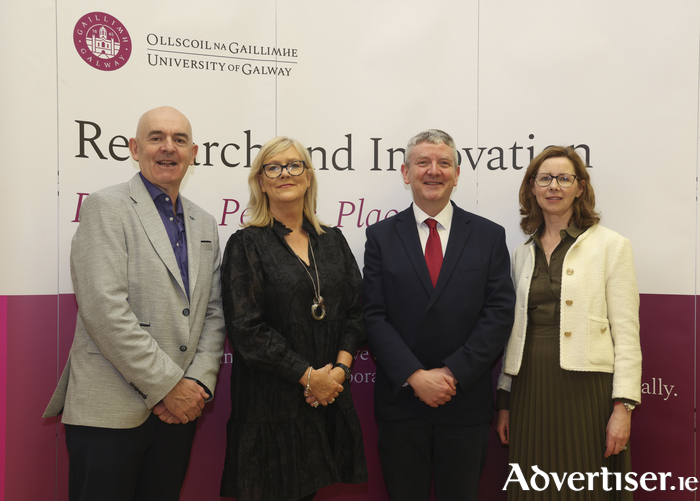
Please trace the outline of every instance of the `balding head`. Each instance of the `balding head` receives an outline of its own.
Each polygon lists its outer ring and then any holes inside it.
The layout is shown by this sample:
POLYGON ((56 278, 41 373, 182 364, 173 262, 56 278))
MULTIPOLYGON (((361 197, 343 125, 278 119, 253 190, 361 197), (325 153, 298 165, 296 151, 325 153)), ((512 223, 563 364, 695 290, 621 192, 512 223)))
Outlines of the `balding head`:
POLYGON ((139 164, 142 174, 146 179, 166 192, 175 201, 182 180, 189 166, 193 165, 198 147, 192 143, 192 132, 189 120, 181 112, 171 107, 165 106, 150 110, 142 115, 137 126, 136 137, 130 139, 129 146, 132 156, 139 164))
POLYGON ((155 108, 144 113, 140 118, 137 125, 136 135, 136 139, 142 138, 148 131, 152 121, 157 120, 161 118, 175 120, 182 120, 186 125, 187 135, 191 143, 192 139, 192 134, 191 125, 187 117, 178 110, 172 107, 166 106, 155 108))

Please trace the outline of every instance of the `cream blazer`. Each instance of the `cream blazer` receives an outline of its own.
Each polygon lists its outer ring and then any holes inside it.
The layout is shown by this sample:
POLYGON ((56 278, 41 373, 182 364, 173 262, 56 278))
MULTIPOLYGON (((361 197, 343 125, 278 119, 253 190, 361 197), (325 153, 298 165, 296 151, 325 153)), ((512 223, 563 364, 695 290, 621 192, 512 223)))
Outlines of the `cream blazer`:
MULTIPOLYGON (((565 257, 562 272, 560 342, 560 365, 564 370, 581 371, 593 371, 613 373, 612 397, 641 401, 641 352, 639 336, 639 297, 631 245, 628 239, 605 227, 595 225, 580 235, 565 257)), ((530 240, 518 246, 514 254, 512 272, 517 295, 514 325, 504 355, 497 388, 510 391, 512 379, 520 370, 525 342, 528 317, 527 312, 529 290, 535 263, 535 242, 530 240)))

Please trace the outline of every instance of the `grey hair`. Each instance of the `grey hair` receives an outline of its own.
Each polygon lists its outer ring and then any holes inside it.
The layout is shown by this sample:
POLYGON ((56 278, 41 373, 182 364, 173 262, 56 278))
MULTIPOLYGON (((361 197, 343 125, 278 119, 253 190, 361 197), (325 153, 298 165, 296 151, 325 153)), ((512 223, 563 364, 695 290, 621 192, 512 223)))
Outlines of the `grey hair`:
POLYGON ((408 141, 405 154, 405 165, 410 168, 410 157, 413 147, 419 144, 427 142, 433 144, 444 144, 453 149, 455 162, 454 165, 455 169, 459 164, 459 160, 457 150, 453 138, 447 133, 441 130, 435 129, 428 129, 414 136, 408 141))

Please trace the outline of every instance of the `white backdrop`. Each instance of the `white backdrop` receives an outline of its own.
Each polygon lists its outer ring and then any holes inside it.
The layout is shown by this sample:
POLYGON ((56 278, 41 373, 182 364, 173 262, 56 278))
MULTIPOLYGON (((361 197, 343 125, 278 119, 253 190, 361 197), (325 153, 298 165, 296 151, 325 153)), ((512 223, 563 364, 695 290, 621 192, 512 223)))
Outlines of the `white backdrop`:
MULTIPOLYGON (((694 429, 684 428, 694 415, 695 381, 695 342, 694 299, 697 288, 697 198, 700 1, 590 1, 586 2, 490 0, 382 1, 154 1, 27 0, 0 5, 0 136, 5 140, 0 201, 3 211, 0 295, 10 298, 41 297, 72 293, 68 257, 80 195, 129 179, 138 169, 121 144, 134 134, 137 118, 146 110, 167 103, 189 116, 200 152, 185 181, 182 192, 223 222, 225 209, 231 212, 220 227, 222 247, 235 229, 247 200, 248 149, 278 135, 290 135, 312 149, 320 187, 319 217, 328 224, 341 226, 361 267, 366 224, 409 206, 410 194, 400 178, 401 151, 409 137, 426 128, 440 128, 452 134, 463 158, 461 176, 453 198, 460 206, 505 225, 511 251, 524 238, 518 227, 517 191, 529 158, 551 144, 573 144, 589 152, 592 182, 605 225, 631 238, 641 292, 652 297, 674 295, 689 299, 676 315, 688 320, 674 328, 660 313, 642 329, 646 383, 663 376, 670 365, 689 414, 667 424, 685 431, 684 449, 694 461, 694 429), (112 72, 94 68, 80 57, 72 35, 79 19, 98 11, 127 28, 131 50, 128 62, 112 72), (284 50, 280 56, 270 55, 274 47, 284 50), (674 360, 680 349, 686 358, 674 360)), ((48 381, 33 397, 31 418, 44 407, 61 364, 58 319, 51 317, 41 350, 54 365, 39 370, 48 381)), ((649 396, 648 423, 635 428, 635 439, 642 430, 664 429, 671 402, 649 396)), ((14 329, 9 310, 5 328, 8 346, 24 332, 14 329)), ((62 442, 28 454, 54 454, 62 442)), ((21 356, 5 349, 8 361, 21 356)))

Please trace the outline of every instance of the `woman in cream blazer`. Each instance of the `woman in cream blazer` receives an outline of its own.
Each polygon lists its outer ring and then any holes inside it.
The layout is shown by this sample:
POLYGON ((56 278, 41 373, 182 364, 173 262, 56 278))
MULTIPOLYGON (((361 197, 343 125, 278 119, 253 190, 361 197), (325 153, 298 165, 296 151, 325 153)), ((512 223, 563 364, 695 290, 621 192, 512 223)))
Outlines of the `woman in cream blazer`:
MULTIPOLYGON (((613 374, 612 398, 622 398, 641 402, 641 355, 639 339, 639 299, 631 245, 628 239, 609 229, 597 224, 580 235, 564 259, 561 294, 562 302, 566 307, 561 309, 560 356, 561 368, 566 370, 608 372, 613 374)), ((533 272, 536 244, 532 238, 516 249, 512 263, 517 296, 514 326, 507 347, 498 387, 510 392, 512 379, 510 375, 517 375, 520 369, 526 336, 528 296, 533 272)))
MULTIPOLYGON (((639 298, 630 240, 598 224, 599 218, 595 211, 595 197, 585 165, 572 147, 548 147, 530 163, 520 189, 521 227, 531 237, 516 249, 513 260, 513 278, 517 294, 514 326, 506 348, 499 382, 497 432, 503 444, 510 444, 510 463, 518 465, 528 479, 534 465, 546 472, 602 472, 601 468, 624 473, 630 469, 628 443, 631 427, 631 411, 641 400, 641 352, 639 338, 639 298)), ((565 486, 552 494, 531 489, 526 492, 517 481, 508 484, 508 499, 566 499, 575 494, 565 486)), ((592 499, 630 499, 631 492, 602 489, 602 480, 589 493, 592 499)))

